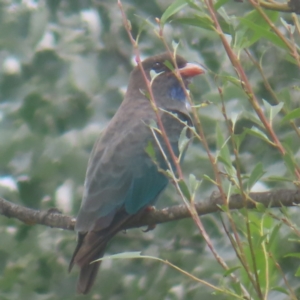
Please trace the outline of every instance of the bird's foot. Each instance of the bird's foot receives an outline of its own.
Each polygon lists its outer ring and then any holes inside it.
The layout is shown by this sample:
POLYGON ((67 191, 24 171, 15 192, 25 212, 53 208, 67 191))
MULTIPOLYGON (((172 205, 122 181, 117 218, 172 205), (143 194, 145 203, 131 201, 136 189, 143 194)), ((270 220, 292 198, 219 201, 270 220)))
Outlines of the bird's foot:
POLYGON ((144 210, 146 213, 151 212, 156 210, 155 206, 148 205, 150 206, 146 206, 145 210, 144 210))
MULTIPOLYGON (((156 210, 155 206, 148 205, 150 206, 146 206, 143 212, 145 214, 152 212, 154 212, 156 210)), ((144 229, 143 232, 147 232, 153 230, 156 226, 156 224, 149 224, 145 231, 144 229)))
POLYGON ((143 232, 147 232, 152 230, 155 229, 156 225, 157 224, 150 224, 152 225, 148 225, 148 227, 144 230, 143 231, 143 232))

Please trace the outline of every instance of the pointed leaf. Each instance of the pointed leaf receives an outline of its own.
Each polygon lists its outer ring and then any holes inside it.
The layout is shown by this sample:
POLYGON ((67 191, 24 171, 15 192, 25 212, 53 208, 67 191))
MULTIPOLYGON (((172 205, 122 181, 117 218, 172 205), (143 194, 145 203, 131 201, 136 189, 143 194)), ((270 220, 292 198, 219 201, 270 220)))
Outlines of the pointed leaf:
POLYGON ((252 129, 246 128, 245 131, 246 133, 259 138, 273 145, 273 144, 269 138, 268 139, 267 135, 257 128, 250 128, 252 129))
POLYGON ((268 245, 268 249, 270 249, 271 248, 273 244, 276 239, 277 239, 278 241, 279 237, 278 233, 282 225, 281 223, 277 224, 276 224, 271 233, 269 239, 268 245))
POLYGON ((120 253, 113 255, 103 257, 92 262, 107 260, 110 259, 124 259, 133 258, 137 258, 141 257, 141 252, 139 251, 135 251, 137 252, 126 252, 120 253))
POLYGON ((261 212, 265 212, 266 210, 266 206, 265 208, 264 204, 258 202, 256 203, 255 204, 257 211, 261 212))
POLYGON ((228 138, 225 142, 224 139, 220 126, 218 122, 216 127, 217 139, 217 146, 219 150, 218 159, 219 160, 221 161, 229 167, 231 167, 231 161, 229 149, 227 145, 227 141, 228 142, 230 138, 228 138))
POLYGON ((271 114, 270 119, 273 120, 282 109, 284 105, 284 103, 282 102, 278 103, 277 105, 273 105, 271 110, 271 114))
POLYGON ((294 119, 300 118, 300 108, 296 108, 298 109, 295 109, 290 112, 283 117, 282 122, 288 121, 294 119))
POLYGON ((152 160, 155 160, 156 158, 155 151, 153 145, 151 141, 149 141, 145 149, 146 153, 149 155, 152 160))
POLYGON ((295 164, 293 159, 291 155, 288 153, 287 153, 283 156, 284 162, 288 170, 292 173, 294 173, 295 168, 295 164))
POLYGON ((191 197, 188 187, 185 182, 184 180, 180 180, 178 183, 181 191, 186 198, 186 199, 190 200, 191 198, 191 197))
POLYGON ((295 277, 300 277, 300 267, 298 267, 295 273, 295 277))
POLYGON ((288 49, 286 45, 277 35, 270 31, 270 28, 266 28, 260 24, 257 24, 257 22, 254 22, 247 18, 240 18, 240 22, 244 25, 248 27, 250 29, 256 34, 255 39, 254 39, 250 42, 249 42, 243 46, 245 47, 249 47, 250 46, 259 39, 261 38, 265 38, 270 41, 274 44, 284 49, 288 49))
POLYGON ((189 128, 185 127, 184 127, 181 132, 179 139, 178 144, 180 154, 180 158, 186 149, 190 140, 191 139, 187 138, 187 129, 189 128))
POLYGON ((283 257, 291 257, 300 258, 300 253, 288 253, 288 254, 283 257))
POLYGON ((241 266, 235 266, 237 267, 233 267, 227 270, 223 273, 223 277, 226 277, 232 273, 236 270, 241 268, 241 266))
POLYGON ((195 175, 194 174, 190 174, 189 177, 189 185, 190 191, 192 192, 193 196, 200 185, 201 183, 201 181, 197 180, 195 175))
POLYGON ((258 163, 254 168, 251 173, 248 181, 247 186, 248 190, 250 191, 253 186, 265 173, 264 169, 263 171, 263 167, 262 163, 258 163))
POLYGON ((244 130, 242 134, 235 134, 233 137, 234 141, 236 145, 237 151, 239 151, 241 145, 245 138, 246 134, 246 133, 244 130))
POLYGON ((283 288, 279 286, 274 286, 276 287, 272 287, 271 290, 277 291, 283 293, 287 295, 289 295, 289 294, 288 290, 283 288))
POLYGON ((292 182, 293 180, 286 177, 274 176, 270 176, 266 178, 263 180, 268 181, 275 181, 279 182, 277 181, 286 182, 292 182))
POLYGON ((216 181, 215 181, 207 175, 205 174, 203 175, 203 179, 209 180, 207 181, 214 183, 212 184, 218 185, 216 181))
POLYGON ((282 108, 284 104, 283 102, 278 103, 280 104, 274 105, 273 106, 264 99, 263 100, 264 105, 269 117, 269 119, 271 122, 280 111, 282 108))
POLYGON ((202 28, 213 31, 214 29, 213 23, 212 21, 207 15, 201 16, 198 16, 200 15, 189 18, 178 18, 174 21, 176 21, 176 23, 184 24, 197 27, 202 28))
POLYGON ((185 0, 178 0, 174 2, 165 10, 165 11, 161 17, 161 24, 164 25, 168 19, 179 11, 183 9, 186 5, 187 7, 187 1, 185 0))
POLYGON ((218 0, 214 5, 214 9, 217 10, 221 7, 228 2, 230 1, 228 0, 218 0))

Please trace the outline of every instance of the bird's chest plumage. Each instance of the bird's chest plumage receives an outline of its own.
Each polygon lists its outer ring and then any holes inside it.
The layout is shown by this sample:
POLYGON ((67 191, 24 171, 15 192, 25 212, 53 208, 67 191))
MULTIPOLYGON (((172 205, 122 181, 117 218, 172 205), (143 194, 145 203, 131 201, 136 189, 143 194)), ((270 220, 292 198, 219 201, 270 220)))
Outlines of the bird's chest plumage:
POLYGON ((186 97, 185 92, 181 86, 180 84, 175 84, 169 89, 169 93, 168 93, 171 99, 175 101, 186 102, 186 97))
MULTIPOLYGON (((101 144, 107 144, 106 155, 102 158, 103 162, 118 164, 127 164, 129 169, 132 169, 132 172, 143 172, 143 169, 151 164, 151 159, 144 149, 151 143, 155 151, 158 161, 162 161, 163 157, 160 152, 163 149, 168 158, 169 154, 166 148, 166 142, 162 135, 157 121, 157 117, 148 101, 145 103, 137 103, 134 109, 124 106, 102 139, 101 144)), ((174 152, 178 156, 178 142, 181 132, 185 125, 184 121, 187 125, 191 125, 190 117, 184 112, 177 110, 173 104, 168 111, 160 110, 159 114, 168 139, 172 146, 174 152)))

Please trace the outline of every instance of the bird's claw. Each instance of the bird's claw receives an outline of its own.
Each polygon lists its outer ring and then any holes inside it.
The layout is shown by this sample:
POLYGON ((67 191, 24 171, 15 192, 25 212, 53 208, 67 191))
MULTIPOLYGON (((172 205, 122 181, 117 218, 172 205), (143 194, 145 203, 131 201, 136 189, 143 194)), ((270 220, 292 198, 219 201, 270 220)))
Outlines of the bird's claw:
POLYGON ((144 230, 143 231, 143 232, 147 232, 152 230, 155 229, 156 225, 157 224, 150 224, 152 225, 148 225, 148 227, 144 230))

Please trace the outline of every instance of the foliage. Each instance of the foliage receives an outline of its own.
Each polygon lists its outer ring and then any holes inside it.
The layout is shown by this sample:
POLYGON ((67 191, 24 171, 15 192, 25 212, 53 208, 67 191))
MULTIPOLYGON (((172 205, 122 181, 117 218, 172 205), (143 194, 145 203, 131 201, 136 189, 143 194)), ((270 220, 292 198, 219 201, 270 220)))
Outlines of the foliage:
MULTIPOLYGON (((299 67, 299 25, 292 23, 297 19, 290 14, 264 10, 252 1, 242 3, 225 0, 214 1, 214 13, 209 10, 209 0, 202 2, 187 0, 168 1, 158 0, 149 1, 123 0, 123 7, 131 25, 133 37, 138 39, 138 47, 144 57, 165 51, 165 43, 171 48, 178 42, 178 52, 190 61, 200 62, 208 68, 208 75, 195 79, 191 89, 195 112, 202 126, 195 128, 198 137, 188 151, 183 168, 185 174, 176 186, 181 198, 171 185, 161 198, 158 208, 180 202, 183 197, 187 203, 201 200, 220 188, 226 196, 238 191, 247 197, 248 192, 296 186, 300 180, 297 171, 299 165, 299 67), (221 29, 230 47, 226 54, 221 29), (220 24, 220 28, 215 30, 214 14, 220 24), (243 79, 240 66, 249 82, 243 79), (209 160, 206 150, 215 160, 209 160), (159 25, 154 18, 161 18, 159 25), (236 66, 233 54, 238 58, 236 66), (255 93, 258 103, 252 99, 255 93), (199 133, 203 127, 203 136, 199 133)), ((65 213, 75 215, 79 208, 88 157, 94 142, 120 104, 133 66, 133 47, 126 32, 117 3, 110 1, 52 1, 24 1, 0 0, 0 194, 8 200, 31 208, 46 209, 57 207, 65 213)), ((109 246, 108 254, 132 251, 142 251, 143 255, 158 257, 217 287, 217 291, 176 270, 165 264, 148 259, 123 259, 103 261, 97 284, 88 299, 232 299, 228 293, 243 296, 241 285, 230 278, 233 274, 254 299, 295 299, 300 296, 298 259, 300 230, 297 225, 297 208, 275 211, 258 205, 255 211, 245 210, 230 212, 224 203, 221 213, 201 218, 202 223, 185 220, 158 226, 154 231, 144 233, 137 229, 118 235, 109 246), (215 250, 221 256, 219 261, 213 254, 215 250), (211 242, 212 249, 207 247, 206 241, 211 242), (226 262, 228 269, 222 267, 222 261, 226 262)), ((75 243, 75 234, 43 227, 21 224, 15 220, 0 216, 0 299, 74 299, 76 272, 67 275, 67 268, 75 243)))

